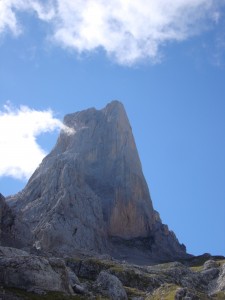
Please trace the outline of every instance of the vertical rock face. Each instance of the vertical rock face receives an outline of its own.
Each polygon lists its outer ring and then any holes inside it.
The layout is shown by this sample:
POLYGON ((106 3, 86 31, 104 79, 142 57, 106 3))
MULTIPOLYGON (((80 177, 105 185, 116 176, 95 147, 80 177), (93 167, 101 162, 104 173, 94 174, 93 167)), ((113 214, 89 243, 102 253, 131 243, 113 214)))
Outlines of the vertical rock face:
POLYGON ((121 103, 115 101, 102 110, 98 111, 93 109, 65 116, 65 124, 75 130, 76 132, 72 138, 62 134, 53 153, 58 153, 58 149, 65 148, 62 150, 71 156, 76 156, 76 161, 80 163, 77 169, 81 181, 87 184, 101 200, 101 204, 103 209, 103 217, 107 227, 107 234, 114 236, 119 236, 125 238, 131 238, 141 236, 147 236, 152 227, 152 223, 154 219, 154 213, 147 186, 141 170, 141 165, 132 133, 125 111, 121 103))
POLYGON ((12 232, 12 228, 14 224, 15 218, 11 210, 7 204, 4 196, 0 193, 0 246, 3 242, 3 244, 13 245, 14 241, 14 238, 12 232))
POLYGON ((185 255, 185 248, 179 244, 174 234, 169 231, 167 227, 161 223, 158 213, 154 211, 145 179, 143 175, 140 161, 130 125, 123 105, 117 101, 113 101, 102 110, 90 109, 64 116, 64 124, 74 130, 72 134, 62 131, 55 147, 35 172, 22 192, 8 200, 14 210, 24 223, 29 224, 30 234, 28 241, 36 247, 50 251, 57 251, 65 253, 72 253, 75 249, 102 252, 107 252, 110 247, 108 243, 112 236, 122 240, 149 239, 151 246, 151 250, 165 258, 185 255))

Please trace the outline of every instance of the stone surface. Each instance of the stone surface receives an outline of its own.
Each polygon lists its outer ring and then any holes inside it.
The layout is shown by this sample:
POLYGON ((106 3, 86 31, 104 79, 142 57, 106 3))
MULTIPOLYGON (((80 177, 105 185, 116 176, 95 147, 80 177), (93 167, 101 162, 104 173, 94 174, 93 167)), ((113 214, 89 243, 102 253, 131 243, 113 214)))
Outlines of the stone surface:
MULTIPOLYGON (((125 288, 129 299, 138 298, 142 297, 149 300, 162 299, 174 299, 176 294, 177 299, 200 299, 205 300, 216 299, 219 292, 219 299, 223 299, 224 290, 224 267, 217 261, 218 267, 205 270, 203 269, 203 265, 193 268, 178 262, 167 263, 150 266, 141 266, 133 265, 115 260, 102 260, 94 258, 77 258, 74 260, 69 259, 67 263, 82 281, 92 282, 97 279, 101 272, 105 272, 113 275, 117 277, 125 288)), ((90 286, 89 289, 91 291, 95 290, 95 294, 99 291, 90 286)), ((188 264, 188 260, 184 262, 188 264)))
POLYGON ((124 289, 122 284, 119 279, 115 276, 106 272, 107 271, 101 271, 101 272, 98 277, 96 283, 98 289, 101 293, 102 294, 110 298, 111 299, 123 300, 127 300, 128 299, 127 296, 125 289, 124 289))
POLYGON ((9 245, 13 245, 14 243, 15 238, 12 232, 12 229, 15 221, 15 217, 6 202, 5 198, 1 193, 0 195, 0 245, 5 244, 9 245))
MULTIPOLYGON (((224 258, 221 260, 217 260, 218 267, 210 268, 204 271, 203 264, 196 267, 191 267, 178 262, 167 263, 150 266, 143 266, 133 265, 113 259, 94 257, 77 256, 73 258, 69 257, 64 260, 53 257, 44 258, 44 257, 32 255, 24 251, 17 249, 0 247, 0 296, 5 295, 2 299, 13 299, 14 295, 17 289, 35 293, 35 299, 44 299, 49 296, 49 291, 54 291, 54 299, 72 299, 68 296, 57 294, 61 292, 71 294, 75 293, 79 299, 146 299, 150 300, 163 299, 174 299, 189 300, 200 299, 204 300, 217 299, 225 299, 225 290, 224 280, 225 268, 223 264, 224 258)), ((30 299, 27 293, 26 297, 21 299, 30 299)))
POLYGON ((64 261, 60 259, 52 258, 47 259, 45 258, 32 255, 17 255, 19 254, 16 249, 14 254, 11 247, 11 256, 0 256, 0 285, 10 288, 17 288, 26 290, 31 291, 39 290, 48 291, 59 291, 67 293, 70 293, 70 288, 67 270, 64 261))
POLYGON ((118 258, 141 263, 148 261, 171 260, 180 257, 186 257, 186 250, 184 245, 180 245, 173 232, 169 231, 168 227, 161 222, 159 215, 153 208, 147 184, 145 180, 131 128, 123 105, 117 101, 113 101, 102 110, 90 109, 65 116, 64 121, 65 125, 70 128, 70 133, 62 131, 56 145, 50 154, 46 157, 30 179, 24 190, 18 194, 7 199, 16 218, 12 227, 13 234, 21 239, 25 246, 31 246, 40 252, 64 255, 73 255, 76 251, 105 253, 109 253, 118 258))
POLYGON ((69 278, 69 282, 72 287, 75 285, 79 285, 81 284, 76 274, 68 267, 67 270, 69 278))
POLYGON ((218 292, 220 291, 225 292, 225 263, 224 263, 221 268, 219 276, 216 283, 216 291, 218 292))
POLYGON ((1 247, 0 245, 0 257, 2 256, 7 257, 24 256, 29 256, 29 253, 20 249, 13 248, 9 247, 1 247))
POLYGON ((206 261, 203 266, 204 270, 207 270, 213 268, 218 268, 219 266, 219 264, 215 261, 211 259, 211 260, 206 261))
POLYGON ((179 288, 176 293, 175 296, 175 300, 200 300, 199 297, 192 292, 190 291, 186 288, 179 288))

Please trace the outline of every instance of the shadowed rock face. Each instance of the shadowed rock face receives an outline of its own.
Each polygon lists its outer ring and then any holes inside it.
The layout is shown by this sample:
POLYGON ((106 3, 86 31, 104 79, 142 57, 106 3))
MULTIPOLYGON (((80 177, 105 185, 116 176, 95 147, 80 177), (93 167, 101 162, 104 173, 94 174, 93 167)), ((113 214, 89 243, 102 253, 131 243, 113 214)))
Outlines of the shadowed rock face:
POLYGON ((8 206, 5 200, 5 198, 0 192, 0 245, 3 243, 12 244, 13 242, 13 236, 11 232, 11 229, 14 223, 14 217, 11 210, 8 206))
MULTIPOLYGON (((117 101, 113 101, 102 110, 90 109, 65 116, 64 123, 75 131, 69 134, 62 131, 55 147, 52 151, 43 161, 31 178, 23 191, 8 200, 18 217, 23 220, 25 224, 29 224, 30 233, 27 239, 29 244, 44 250, 70 254, 77 250, 83 250, 101 252, 109 252, 112 238, 122 241, 142 239, 148 239, 150 252, 149 256, 167 259, 178 256, 185 256, 185 247, 178 242, 174 234, 167 229, 169 228, 161 223, 158 213, 154 211, 145 179, 143 175, 140 161, 130 125, 123 105, 117 101)), ((143 251, 148 252, 148 246, 143 251)), ((138 248, 134 242, 134 249, 138 248)))

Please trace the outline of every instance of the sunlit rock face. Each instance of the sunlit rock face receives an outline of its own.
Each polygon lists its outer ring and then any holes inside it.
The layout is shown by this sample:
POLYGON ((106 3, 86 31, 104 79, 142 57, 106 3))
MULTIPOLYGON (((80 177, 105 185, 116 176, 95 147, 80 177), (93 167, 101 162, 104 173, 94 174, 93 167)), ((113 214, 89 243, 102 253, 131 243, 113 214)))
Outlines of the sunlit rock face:
POLYGON ((70 127, 74 128, 75 132, 73 137, 62 134, 53 153, 57 154, 60 150, 78 163, 77 170, 82 184, 87 184, 91 189, 101 200, 101 204, 103 212, 103 218, 106 225, 107 234, 127 238, 132 238, 142 236, 148 236, 153 224, 154 217, 154 213, 149 195, 148 188, 142 173, 141 165, 130 125, 124 109, 121 103, 114 101, 107 106, 102 110, 91 109, 65 116, 65 124, 70 127))
POLYGON ((129 121, 123 106, 119 101, 113 101, 100 111, 92 108, 64 116, 64 124, 72 129, 68 132, 62 131, 54 148, 41 164, 30 179, 24 190, 8 200, 14 212, 29 228, 30 235, 29 244, 38 249, 65 254, 72 254, 75 250, 92 251, 100 253, 111 253, 115 256, 119 256, 117 249, 121 249, 127 252, 134 250, 134 257, 137 249, 144 252, 149 258, 158 259, 166 259, 185 256, 185 247, 178 242, 174 234, 168 230, 167 226, 162 224, 159 215, 153 208, 147 184, 143 175, 142 168, 129 121), (135 241, 130 243, 128 246, 127 241, 135 241), (136 245, 139 238, 141 242, 136 245))

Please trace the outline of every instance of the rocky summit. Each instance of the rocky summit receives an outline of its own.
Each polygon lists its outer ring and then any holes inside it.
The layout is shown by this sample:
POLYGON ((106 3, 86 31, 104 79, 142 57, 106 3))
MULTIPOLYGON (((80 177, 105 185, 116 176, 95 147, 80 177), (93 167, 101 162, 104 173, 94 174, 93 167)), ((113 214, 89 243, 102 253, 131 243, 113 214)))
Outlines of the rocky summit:
POLYGON ((91 109, 66 115, 64 119, 64 127, 53 150, 44 159, 32 176, 24 189, 16 195, 5 198, 0 193, 0 299, 8 300, 49 299, 60 300, 83 299, 182 300, 190 300, 225 299, 225 258, 219 256, 213 257, 207 254, 197 257, 187 254, 184 245, 180 245, 175 235, 161 221, 158 213, 154 210, 141 165, 131 128, 123 105, 117 101, 113 101, 101 110, 91 109))
POLYGON ((59 255, 72 255, 78 251, 110 254, 115 257, 134 262, 144 263, 148 261, 166 261, 186 257, 185 245, 180 245, 173 232, 169 231, 168 227, 161 222, 159 215, 153 208, 147 184, 143 174, 141 164, 130 124, 123 105, 117 101, 113 101, 100 111, 93 108, 71 114, 66 115, 64 119, 65 128, 61 132, 55 147, 44 159, 32 176, 24 190, 18 194, 7 199, 9 205, 15 216, 14 224, 11 225, 11 233, 15 238, 15 244, 19 243, 26 247, 32 247, 38 250, 59 255))

